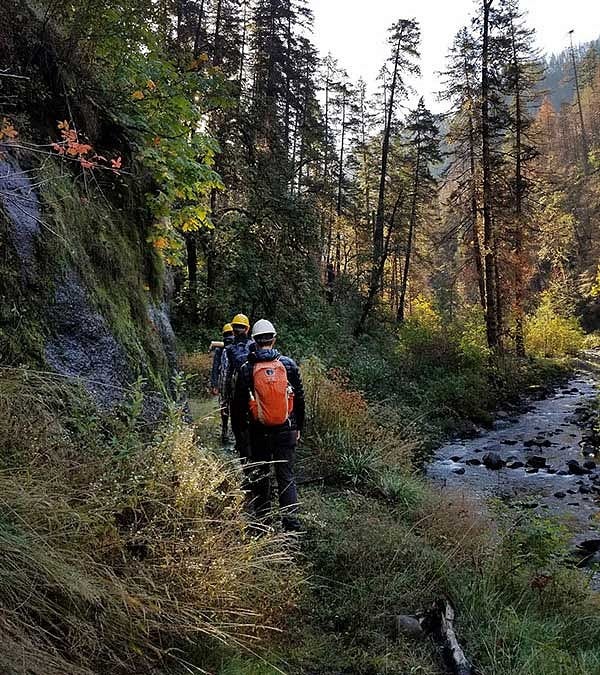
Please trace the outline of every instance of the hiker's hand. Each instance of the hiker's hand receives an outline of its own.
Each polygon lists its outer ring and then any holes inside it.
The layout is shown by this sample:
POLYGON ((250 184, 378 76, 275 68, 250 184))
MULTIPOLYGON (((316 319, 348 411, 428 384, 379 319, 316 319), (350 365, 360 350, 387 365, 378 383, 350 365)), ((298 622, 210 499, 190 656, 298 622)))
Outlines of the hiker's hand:
POLYGON ((211 389, 211 393, 215 396, 218 395, 219 391, 218 388, 214 387, 211 389))
POLYGON ((297 431, 297 442, 299 442, 301 438, 301 432, 299 431, 297 431))

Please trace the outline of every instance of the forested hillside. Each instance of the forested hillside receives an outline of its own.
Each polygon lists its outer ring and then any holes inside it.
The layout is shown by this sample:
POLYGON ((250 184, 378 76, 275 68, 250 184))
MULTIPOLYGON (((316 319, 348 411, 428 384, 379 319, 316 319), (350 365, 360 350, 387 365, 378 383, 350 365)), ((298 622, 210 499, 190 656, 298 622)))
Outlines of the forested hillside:
POLYGON ((15 0, 2 6, 0 29, 0 672, 10 674, 186 673, 323 675, 468 672, 489 675, 590 675, 600 672, 600 610, 595 578, 600 480, 595 461, 600 442, 594 373, 562 387, 579 367, 600 371, 593 351, 600 343, 600 62, 597 43, 576 46, 545 63, 517 0, 480 0, 454 39, 439 81, 440 110, 429 110, 420 91, 421 25, 401 13, 387 31, 387 51, 376 86, 351 79, 335 55, 318 53, 313 42, 313 5, 306 0, 15 0), (282 531, 285 520, 251 511, 248 467, 219 436, 219 404, 211 394, 209 344, 239 312, 275 323, 278 348, 298 362, 306 394, 306 419, 297 453, 300 533, 282 531), (448 661, 439 614, 446 601, 456 610, 456 631, 469 661, 460 672, 448 661), (451 440, 448 477, 440 480, 429 471, 434 451, 451 440), (558 417, 535 408, 537 399, 576 395, 558 417), (494 492, 506 475, 520 470, 523 482, 512 492, 494 492), (495 432, 524 418, 522 437, 500 439, 495 432), (481 439, 481 458, 463 456, 468 435, 481 439), (466 487, 451 480, 477 473, 490 477, 466 487))

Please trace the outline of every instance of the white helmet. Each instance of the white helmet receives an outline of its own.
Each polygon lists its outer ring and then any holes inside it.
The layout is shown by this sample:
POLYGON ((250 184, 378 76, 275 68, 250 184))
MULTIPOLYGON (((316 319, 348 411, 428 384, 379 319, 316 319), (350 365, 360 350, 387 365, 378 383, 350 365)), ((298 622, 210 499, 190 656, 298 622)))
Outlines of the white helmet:
POLYGON ((277 334, 274 325, 270 321, 263 319, 257 321, 254 325, 252 329, 252 337, 255 338, 258 336, 268 335, 272 335, 274 339, 277 334))

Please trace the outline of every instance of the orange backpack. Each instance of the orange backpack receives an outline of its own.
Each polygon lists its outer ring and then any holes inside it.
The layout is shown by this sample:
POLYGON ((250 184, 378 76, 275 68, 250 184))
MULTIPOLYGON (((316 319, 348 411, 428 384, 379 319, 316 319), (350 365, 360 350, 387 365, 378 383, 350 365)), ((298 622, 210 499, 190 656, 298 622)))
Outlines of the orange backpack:
POLYGON ((288 382, 286 367, 278 360, 273 361, 257 362, 253 365, 253 383, 254 391, 250 391, 250 411, 253 419, 266 426, 278 426, 285 423, 293 409, 294 397, 293 391, 288 382))

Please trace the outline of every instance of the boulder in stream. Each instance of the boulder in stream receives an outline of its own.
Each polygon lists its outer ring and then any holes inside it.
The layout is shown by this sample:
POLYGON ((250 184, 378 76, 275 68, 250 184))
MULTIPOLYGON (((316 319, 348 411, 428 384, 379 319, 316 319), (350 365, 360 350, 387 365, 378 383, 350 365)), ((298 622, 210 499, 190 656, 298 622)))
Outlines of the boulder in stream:
POLYGON ((483 463, 488 469, 493 470, 498 470, 502 468, 505 464, 498 452, 491 452, 487 452, 483 457, 483 463))
POLYGON ((535 455, 527 459, 527 466, 538 469, 542 468, 546 468, 547 464, 546 463, 546 457, 535 455))
POLYGON ((567 462, 568 471, 572 475, 588 475, 590 472, 590 470, 583 467, 577 460, 572 459, 567 462))

